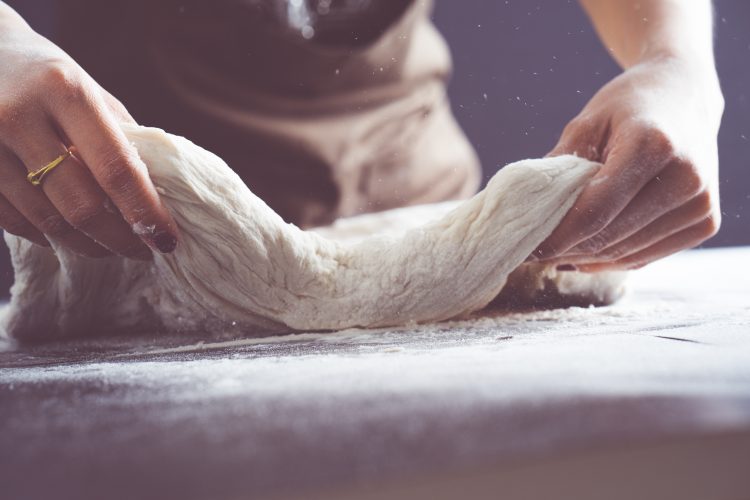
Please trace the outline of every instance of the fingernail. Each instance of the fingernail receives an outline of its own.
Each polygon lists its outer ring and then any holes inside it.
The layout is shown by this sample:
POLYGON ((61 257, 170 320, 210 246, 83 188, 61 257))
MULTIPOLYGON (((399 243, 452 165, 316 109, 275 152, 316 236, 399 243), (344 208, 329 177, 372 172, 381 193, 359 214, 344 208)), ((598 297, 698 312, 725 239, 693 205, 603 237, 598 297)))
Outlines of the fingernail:
POLYGON ((575 265, 571 264, 561 264, 556 267, 557 272, 558 271, 577 271, 578 269, 575 265))
POLYGON ((177 240, 175 236, 167 232, 161 232, 154 235, 152 240, 157 249, 162 253, 170 253, 174 251, 177 245, 177 240))

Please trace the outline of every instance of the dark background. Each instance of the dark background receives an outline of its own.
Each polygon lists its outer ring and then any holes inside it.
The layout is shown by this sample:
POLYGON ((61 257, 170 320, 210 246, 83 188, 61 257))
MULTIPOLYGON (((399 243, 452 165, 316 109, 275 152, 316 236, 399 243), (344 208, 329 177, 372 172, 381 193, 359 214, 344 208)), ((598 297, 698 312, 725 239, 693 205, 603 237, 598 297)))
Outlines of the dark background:
MULTIPOLYGON (((454 55, 454 76, 449 89, 455 113, 479 153, 487 179, 503 165, 522 158, 543 156, 555 143, 563 127, 585 104, 597 89, 618 73, 619 69, 602 47, 583 12, 575 0, 437 0, 434 18, 439 29, 445 35, 454 55)), ((750 245, 750 56, 750 3, 746 0, 716 0, 716 43, 717 63, 726 102, 726 109, 719 139, 723 222, 720 233, 705 246, 750 245)), ((66 3, 52 0, 5 0, 24 16, 34 29, 55 40, 55 9, 66 3)), ((13 280, 4 249, 0 255, 0 298, 13 280)))

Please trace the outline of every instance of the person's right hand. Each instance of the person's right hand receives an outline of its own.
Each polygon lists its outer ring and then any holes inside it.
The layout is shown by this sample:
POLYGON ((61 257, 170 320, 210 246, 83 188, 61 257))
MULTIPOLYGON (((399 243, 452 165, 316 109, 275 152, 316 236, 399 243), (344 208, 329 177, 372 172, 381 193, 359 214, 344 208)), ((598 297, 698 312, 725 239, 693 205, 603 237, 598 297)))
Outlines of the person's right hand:
POLYGON ((173 252, 177 243, 176 225, 161 201, 135 148, 128 142, 119 125, 124 122, 135 123, 122 104, 103 89, 58 47, 33 31, 17 14, 0 2, 0 179, 0 228, 46 247, 52 240, 82 255, 100 257, 114 253, 135 259, 150 259, 152 254, 144 244, 164 253, 173 252), (35 187, 26 178, 28 172, 37 170, 62 154, 72 145, 74 154, 45 176, 41 185, 35 187))

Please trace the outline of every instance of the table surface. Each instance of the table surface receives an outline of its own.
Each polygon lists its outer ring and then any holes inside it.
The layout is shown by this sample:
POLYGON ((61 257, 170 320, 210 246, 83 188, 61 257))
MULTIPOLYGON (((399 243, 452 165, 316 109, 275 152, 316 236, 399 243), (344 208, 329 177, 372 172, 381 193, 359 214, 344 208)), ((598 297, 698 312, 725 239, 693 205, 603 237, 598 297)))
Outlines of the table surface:
POLYGON ((654 498, 750 498, 750 306, 750 247, 685 252, 632 274, 629 295, 616 306, 516 313, 490 312, 466 321, 388 329, 210 341, 196 337, 120 337, 36 345, 0 344, 0 498, 216 498, 449 498, 457 496, 496 498, 499 487, 510 498, 593 498, 608 490, 611 498, 648 498, 643 491, 654 493, 654 498))

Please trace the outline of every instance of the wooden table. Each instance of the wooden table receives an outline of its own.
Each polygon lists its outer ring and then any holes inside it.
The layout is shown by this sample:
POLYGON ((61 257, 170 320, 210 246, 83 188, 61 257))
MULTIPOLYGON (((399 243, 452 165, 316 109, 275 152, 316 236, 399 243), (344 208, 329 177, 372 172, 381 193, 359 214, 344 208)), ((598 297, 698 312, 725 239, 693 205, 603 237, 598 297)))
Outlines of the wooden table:
POLYGON ((380 498, 629 499, 692 499, 737 500, 750 497, 750 247, 687 252, 632 274, 630 296, 613 307, 512 314, 490 313, 476 320, 406 328, 208 342, 195 338, 113 338, 31 346, 6 345, 0 353, 0 498, 110 499, 380 498))

